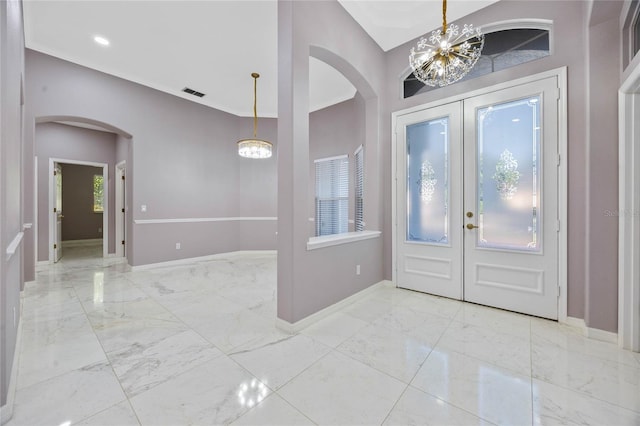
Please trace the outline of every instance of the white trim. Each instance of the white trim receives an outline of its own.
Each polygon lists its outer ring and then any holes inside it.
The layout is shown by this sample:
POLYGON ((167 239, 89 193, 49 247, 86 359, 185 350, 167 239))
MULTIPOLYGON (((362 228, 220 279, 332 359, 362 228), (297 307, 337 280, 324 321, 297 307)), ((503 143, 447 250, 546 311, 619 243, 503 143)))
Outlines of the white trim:
POLYGON ((23 231, 29 229, 31 229, 33 227, 33 223, 23 223, 23 231))
POLYGON ((98 238, 100 239, 90 239, 74 240, 70 240, 62 241, 62 246, 65 247, 76 247, 93 246, 98 244, 103 243, 103 238, 98 238))
POLYGON ((24 236, 24 232, 19 232, 7 247, 6 250, 6 259, 4 260, 8 261, 15 253, 23 239, 24 236))
POLYGON ((33 198, 34 205, 34 210, 32 211, 34 223, 33 240, 33 244, 34 256, 33 260, 35 265, 39 264, 38 263, 38 246, 39 242, 38 231, 39 233, 38 216, 39 209, 38 200, 38 172, 39 174, 38 165, 38 157, 37 154, 34 158, 34 166, 33 185, 34 199, 33 198))
POLYGON ((120 242, 127 239, 126 234, 126 217, 127 215, 124 197, 126 196, 126 161, 122 161, 117 163, 115 167, 116 171, 114 184, 115 188, 115 206, 114 210, 115 220, 115 231, 114 235, 115 241, 115 256, 120 257, 124 257, 125 253, 125 246, 120 242), (124 216, 121 214, 124 209, 124 216))
POLYGON ((314 160, 314 163, 329 161, 334 160, 344 159, 348 159, 348 155, 346 153, 345 155, 341 155, 330 157, 321 158, 317 159, 314 160))
POLYGON ((383 280, 364 289, 323 309, 308 316, 294 323, 289 322, 279 318, 276 318, 276 327, 281 330, 290 334, 295 334, 315 323, 325 318, 334 313, 338 312, 348 306, 364 298, 374 291, 383 286, 388 285, 392 285, 390 281, 383 280))
POLYGON ((155 224, 182 223, 216 222, 237 221, 277 221, 277 217, 219 217, 215 218, 184 218, 162 219, 137 219, 133 222, 138 225, 155 224))
POLYGON ((571 317, 567 317, 566 316, 565 321, 560 321, 563 323, 568 326, 579 329, 582 334, 586 336, 586 330, 587 328, 584 319, 580 318, 571 317))
POLYGON ((69 164, 96 167, 101 167, 103 171, 104 191, 103 210, 102 214, 103 218, 103 257, 107 257, 108 253, 109 239, 109 194, 108 163, 101 163, 86 161, 74 160, 49 157, 49 172, 48 181, 49 201, 47 214, 49 225, 49 245, 48 249, 49 259, 53 263, 54 255, 54 248, 53 250, 54 238, 55 216, 52 214, 55 203, 55 193, 54 189, 55 183, 53 179, 53 172, 55 163, 69 164))
POLYGON ((567 325, 571 327, 575 328, 584 336, 591 339, 616 344, 618 341, 618 334, 611 332, 594 328, 587 327, 584 319, 577 318, 571 317, 567 317, 565 323, 567 325))
MULTIPOLYGON (((3 425, 9 421, 13 416, 14 402, 18 377, 19 359, 21 347, 22 333, 22 320, 21 317, 18 326, 16 336, 16 344, 14 350, 14 354, 6 399, 6 403, 0 409, 0 425, 3 425)), ((20 316, 22 316, 22 306, 20 306, 20 316)))
MULTIPOLYGON (((546 19, 526 18, 524 19, 513 19, 494 22, 481 26, 481 30, 485 35, 491 33, 507 30, 528 29, 536 29, 545 30, 551 32, 553 29, 553 21, 546 19)), ((550 49, 551 47, 551 41, 550 43, 550 49)))
POLYGON ((640 352, 640 209, 640 148, 640 124, 636 121, 640 113, 640 65, 635 65, 621 86, 618 94, 619 128, 619 200, 618 221, 619 225, 618 248, 618 343, 622 348, 640 352))
POLYGON ((313 237, 310 237, 307 243, 307 251, 338 245, 369 239, 377 238, 381 235, 381 231, 365 230, 366 231, 351 232, 313 237))
POLYGON ((559 92, 558 109, 558 153, 560 156, 560 164, 558 168, 558 220, 560 220, 560 230, 558 234, 558 284, 560 288, 560 295, 558 301, 558 321, 565 322, 568 315, 568 120, 568 97, 567 90, 568 86, 567 77, 567 68, 565 67, 558 70, 557 75, 559 92))
POLYGON ((194 263, 228 258, 231 257, 238 257, 245 256, 250 254, 255 255, 277 255, 277 250, 244 250, 242 251, 238 251, 221 253, 210 255, 180 259, 156 263, 133 266, 131 267, 131 271, 138 271, 158 268, 192 264, 194 263))
POLYGON ((618 334, 616 333, 606 331, 598 329, 592 328, 586 328, 586 336, 589 338, 610 343, 617 344, 618 340, 618 334))
POLYGON ((560 295, 558 299, 558 320, 566 323, 567 315, 567 285, 568 271, 567 267, 568 249, 568 239, 567 234, 568 224, 568 117, 567 76, 567 67, 561 67, 555 69, 482 88, 397 111, 392 112, 391 138, 392 136, 391 150, 392 172, 391 176, 392 182, 391 188, 392 192, 392 282, 397 283, 396 241, 397 231, 395 224, 397 223, 396 183, 397 175, 397 121, 401 116, 450 103, 457 102, 484 94, 554 77, 556 78, 559 90, 558 121, 558 149, 561 160, 558 171, 558 217, 561 222, 558 238, 558 284, 560 288, 560 295))

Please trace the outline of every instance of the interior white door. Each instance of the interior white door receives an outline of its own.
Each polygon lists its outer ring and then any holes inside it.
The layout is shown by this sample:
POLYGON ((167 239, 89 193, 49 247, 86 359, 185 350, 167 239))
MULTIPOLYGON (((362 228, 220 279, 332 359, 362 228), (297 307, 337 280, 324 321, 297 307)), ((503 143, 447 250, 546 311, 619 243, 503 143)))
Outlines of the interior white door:
POLYGON ((54 163, 54 183, 55 205, 53 213, 55 217, 54 238, 54 262, 58 262, 62 256, 62 222, 63 218, 62 205, 62 168, 58 163, 54 163))
POLYGON ((465 142, 464 207, 465 215, 464 260, 464 300, 548 318, 558 319, 558 128, 557 117, 558 93, 556 78, 554 77, 468 99, 464 103, 465 125, 464 134, 465 142))
POLYGON ((460 213, 462 209, 462 159, 460 147, 462 123, 461 103, 457 102, 405 115, 398 118, 396 128, 397 140, 396 163, 396 280, 399 287, 457 299, 462 299, 462 219, 460 213))
POLYGON ((396 121, 396 221, 395 240, 396 284, 400 287, 553 319, 558 317, 558 88, 556 76, 542 80, 399 116, 396 121))

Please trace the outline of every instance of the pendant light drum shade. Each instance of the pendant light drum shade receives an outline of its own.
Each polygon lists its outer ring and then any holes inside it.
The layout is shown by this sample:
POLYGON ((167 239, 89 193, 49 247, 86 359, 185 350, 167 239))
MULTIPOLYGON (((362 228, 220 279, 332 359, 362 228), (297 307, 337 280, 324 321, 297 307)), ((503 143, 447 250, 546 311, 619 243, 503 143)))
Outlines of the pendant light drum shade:
POLYGON ((254 125, 253 138, 239 140, 237 143, 238 147, 238 154, 242 157, 254 159, 261 159, 270 158, 272 155, 272 150, 273 146, 270 142, 263 140, 257 138, 257 78, 259 78, 259 73, 252 73, 251 75, 254 80, 254 103, 253 107, 254 119, 254 125))

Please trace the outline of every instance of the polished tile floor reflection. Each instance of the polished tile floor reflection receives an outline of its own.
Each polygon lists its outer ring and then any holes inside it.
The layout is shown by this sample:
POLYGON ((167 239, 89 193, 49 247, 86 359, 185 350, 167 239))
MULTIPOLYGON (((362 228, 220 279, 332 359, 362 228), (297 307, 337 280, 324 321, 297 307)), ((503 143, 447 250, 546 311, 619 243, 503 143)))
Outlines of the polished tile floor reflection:
POLYGON ((67 249, 61 263, 39 268, 36 282, 28 284, 23 293, 22 340, 14 415, 9 425, 207 425, 211 424, 258 425, 398 425, 421 424, 446 425, 551 425, 555 424, 640 425, 640 354, 619 350, 615 345, 587 339, 575 330, 557 323, 385 286, 378 287, 370 295, 293 336, 276 329, 276 256, 266 253, 220 255, 216 260, 132 272, 124 263, 94 257, 87 249, 67 249))

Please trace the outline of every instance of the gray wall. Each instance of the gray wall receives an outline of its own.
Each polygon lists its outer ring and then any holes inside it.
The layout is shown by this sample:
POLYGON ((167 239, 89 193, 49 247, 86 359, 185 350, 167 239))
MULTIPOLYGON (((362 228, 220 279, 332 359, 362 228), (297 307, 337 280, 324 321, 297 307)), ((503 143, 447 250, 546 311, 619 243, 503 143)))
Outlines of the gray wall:
POLYGON ((382 240, 378 238, 310 251, 305 250, 309 235, 309 201, 313 195, 310 191, 310 148, 309 85, 309 55, 313 56, 336 68, 355 86, 364 101, 365 179, 365 219, 368 229, 381 230, 381 189, 377 171, 380 166, 380 122, 389 118, 381 116, 380 106, 384 101, 384 56, 381 50, 337 2, 312 1, 308 2, 278 2, 278 61, 279 69, 278 92, 278 219, 278 317, 287 322, 294 323, 375 283, 382 279, 382 240), (357 264, 361 265, 362 275, 356 277, 355 270, 357 264), (329 31, 333 27, 340 31, 329 31))
MULTIPOLYGON (((137 220, 242 217, 276 217, 276 156, 266 160, 258 161, 241 158, 236 154, 236 140, 252 135, 252 119, 237 117, 136 84, 33 51, 26 50, 27 96, 26 122, 31 124, 45 117, 64 115, 106 123, 131 136, 117 151, 118 160, 127 157, 128 241, 127 257, 130 264, 139 265, 242 249, 276 248, 276 220, 259 221, 250 220, 218 222, 135 224, 137 220), (175 250, 175 242, 180 242, 182 250, 175 250), (147 205, 147 212, 141 212, 141 205, 147 205)), ((276 142, 276 120, 260 118, 258 126, 258 136, 276 142)), ((34 133, 27 125, 25 144, 33 156, 34 133)), ((25 162, 26 173, 33 172, 33 165, 25 162)), ((34 196, 28 187, 25 196, 34 196)))
POLYGON ((103 212, 98 213, 93 211, 93 179, 96 174, 102 176, 103 172, 102 168, 70 164, 62 164, 62 184, 63 188, 62 195, 62 210, 64 217, 62 223, 62 241, 74 240, 103 239, 103 212))
MULTIPOLYGON (((83 128, 57 123, 39 123, 35 125, 36 154, 38 161, 37 181, 38 207, 37 217, 38 221, 38 261, 49 261, 49 162, 51 158, 108 164, 108 173, 109 179, 107 183, 108 193, 109 225, 109 253, 115 253, 115 216, 114 212, 115 200, 115 191, 116 135, 112 133, 83 128)), ((73 219, 65 215, 63 229, 72 223, 73 219)))
MULTIPOLYGON (((620 54, 618 49, 605 46, 616 46, 620 31, 615 22, 619 17, 620 2, 596 1, 596 8, 617 8, 618 15, 609 20, 615 13, 597 13, 593 16, 600 25, 590 28, 589 2, 563 1, 542 1, 530 2, 503 0, 467 17, 463 20, 480 27, 491 23, 519 19, 546 19, 554 21, 551 56, 406 99, 401 98, 399 80, 408 69, 407 53, 415 42, 407 43, 387 52, 387 83, 390 112, 431 102, 502 82, 564 66, 568 66, 568 216, 568 316, 585 319, 588 326, 613 332, 617 332, 617 219, 602 215, 605 210, 617 209, 617 94, 620 54), (589 51, 592 55, 591 62, 586 59, 589 51), (588 47, 588 40, 594 45, 588 47)), ((390 158, 386 158, 384 167, 385 197, 385 229, 391 229, 391 199, 390 158)), ((385 276, 391 276, 391 240, 388 232, 385 239, 385 276)), ((383 151, 390 152, 388 142, 383 151)), ((385 134, 391 133, 387 126, 385 134)))
POLYGON ((18 323, 20 316, 20 291, 22 284, 23 245, 19 246, 15 254, 7 260, 5 254, 5 250, 23 229, 22 224, 23 183, 21 170, 22 150, 22 109, 21 94, 24 65, 24 45, 21 2, 12 0, 0 2, 0 246, 2 250, 0 261, 0 402, 1 412, 12 409, 6 406, 11 373, 14 360, 18 323))

